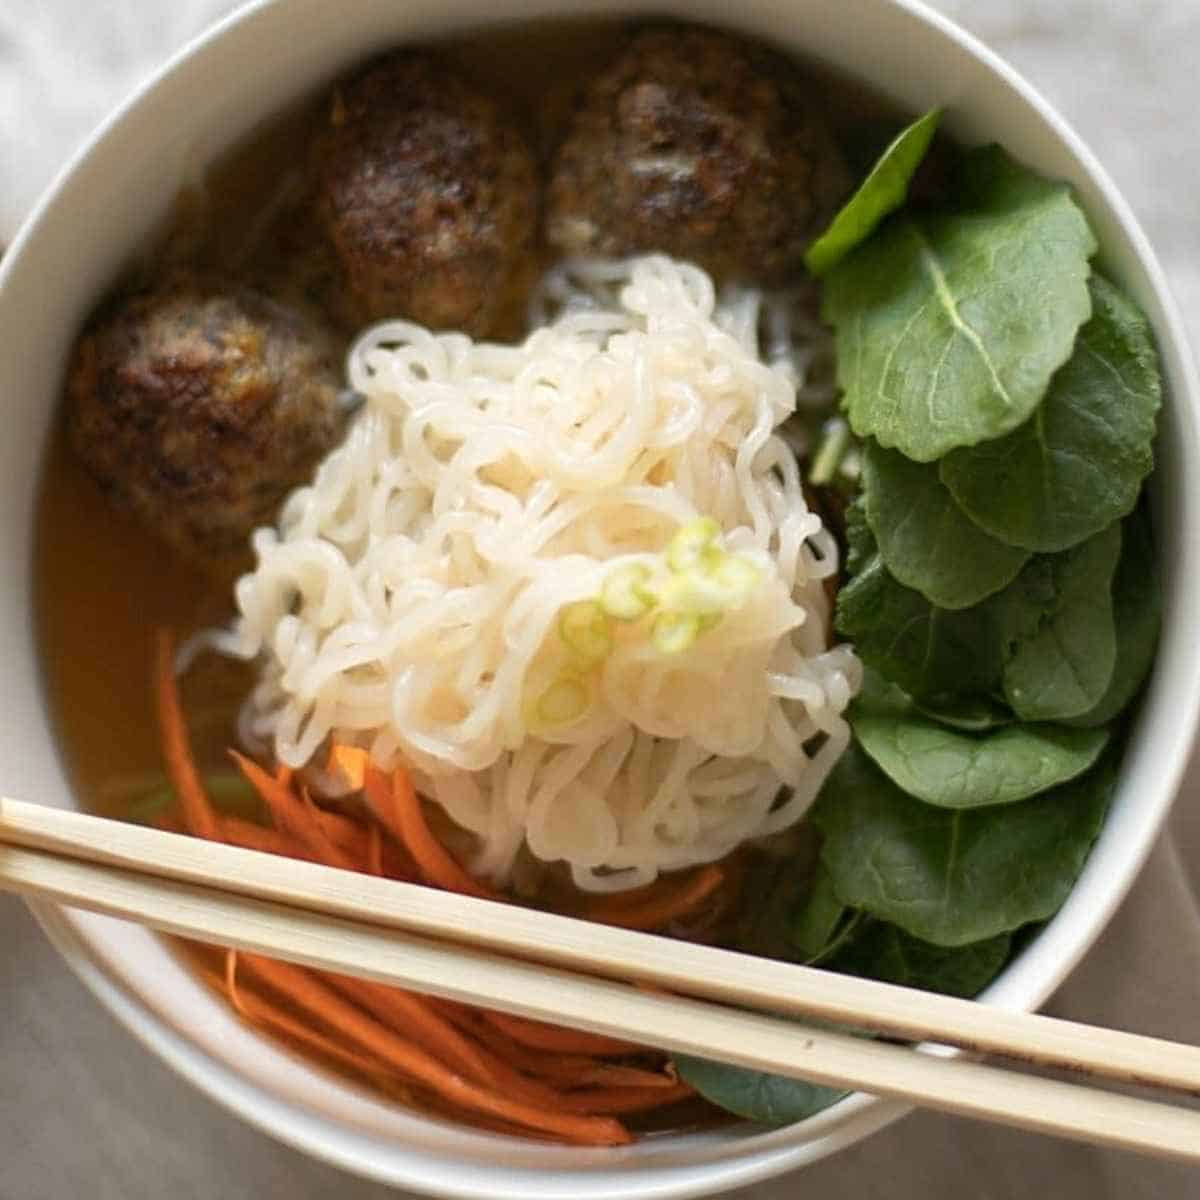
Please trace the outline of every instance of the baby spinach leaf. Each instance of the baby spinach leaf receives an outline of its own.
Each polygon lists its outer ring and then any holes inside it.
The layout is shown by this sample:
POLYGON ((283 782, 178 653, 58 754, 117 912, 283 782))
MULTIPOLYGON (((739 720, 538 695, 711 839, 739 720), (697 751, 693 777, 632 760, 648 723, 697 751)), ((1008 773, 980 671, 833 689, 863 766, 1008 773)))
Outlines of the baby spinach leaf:
POLYGON ((940 478, 974 523, 1010 545, 1043 552, 1066 550, 1132 511, 1142 481, 1153 467, 1152 444, 1162 388, 1156 351, 1148 322, 1135 305, 1104 279, 1094 275, 1090 283, 1093 316, 1080 332, 1073 356, 1053 378, 1045 400, 1025 423, 1006 436, 952 452, 939 464, 940 478))
POLYGON ((862 569, 838 594, 836 623, 839 631, 853 642, 861 660, 911 695, 923 701, 965 694, 989 692, 998 685, 1004 660, 996 607, 989 602, 959 611, 938 608, 916 591, 899 584, 887 570, 873 544, 869 529, 861 528, 854 533, 862 569))
POLYGON ((1014 638, 1014 652, 1002 671, 1005 698, 1017 716, 1030 721, 1059 720, 1078 716, 1096 707, 1113 678, 1116 655, 1116 635, 1113 615, 1112 584, 1121 545, 1120 524, 1115 524, 1080 545, 1050 558, 1056 596, 1053 608, 1032 635, 1014 638))
POLYGON ((877 921, 868 921, 852 941, 828 963, 828 969, 852 975, 953 996, 974 997, 998 974, 1009 958, 1012 938, 1007 933, 959 947, 950 948, 937 946, 913 937, 894 925, 877 921))
POLYGON ((924 704, 917 706, 920 712, 943 725, 973 733, 981 733, 1013 723, 1013 714, 1005 707, 986 697, 968 697, 959 699, 951 706, 939 706, 932 704, 924 704))
POLYGON ((917 715, 898 717, 864 715, 852 717, 853 730, 860 746, 896 785, 915 798, 940 807, 962 809, 1017 802, 1077 777, 1093 765, 1108 741, 1108 731, 1101 729, 1071 729, 1059 726, 1032 724, 1011 725, 980 735, 959 732, 917 715))
POLYGON ((859 915, 845 905, 837 895, 830 877, 822 865, 818 864, 807 899, 796 915, 788 938, 800 961, 811 965, 822 961, 842 945, 859 921, 859 915))
POLYGON ((941 116, 941 110, 935 108, 905 128, 893 139, 854 194, 839 211, 826 229, 805 251, 804 262, 811 274, 818 277, 822 276, 872 233, 882 219, 905 202, 910 181, 925 156, 941 116))
MULTIPOLYGON (((684 1055, 675 1055, 674 1062, 680 1077, 713 1103, 733 1114, 758 1123, 775 1126, 797 1122, 828 1108, 849 1092, 684 1055)), ((797 1037, 803 1037, 803 1029, 797 1029, 797 1037)))
POLYGON ((965 514, 941 480, 935 465, 914 462, 897 452, 868 441, 863 454, 863 492, 867 518, 888 571, 899 583, 915 589, 934 604, 947 609, 960 609, 972 606, 1011 583, 1029 557, 1028 551, 1012 547, 985 532, 965 514))
POLYGON ((917 703, 895 684, 887 680, 869 665, 864 665, 863 679, 859 692, 847 712, 852 724, 860 716, 899 718, 920 713, 942 725, 968 732, 979 733, 1013 723, 1015 717, 1004 706, 985 696, 953 698, 948 704, 917 703))
POLYGON ((1087 774, 1022 803, 956 810, 934 807, 906 795, 854 745, 842 756, 812 811, 814 821, 825 837, 821 857, 843 902, 893 924, 919 939, 942 946, 960 946, 990 938, 1053 915, 1065 900, 1102 825, 1114 783, 1114 755, 1107 755, 1087 774))
POLYGON ((999 147, 988 146, 965 155, 959 211, 892 221, 829 272, 824 292, 823 316, 835 328, 838 380, 852 429, 918 461, 931 462, 953 449, 1005 435, 1027 419, 1045 395, 1052 376, 1071 355, 1077 333, 1092 311, 1087 280, 1096 240, 1066 185, 1046 180, 1010 159, 999 147))
POLYGON ((864 664, 863 677, 859 691, 851 703, 848 712, 852 717, 856 714, 879 716, 903 716, 912 712, 915 707, 913 700, 900 688, 886 679, 869 664, 864 664))
POLYGON ((1152 664, 1158 637, 1161 612, 1161 598, 1157 568, 1148 516, 1143 508, 1136 511, 1122 526, 1122 552, 1113 583, 1113 611, 1117 637, 1115 666, 1107 691, 1095 707, 1067 723, 1085 726, 1095 726, 1113 720, 1134 698, 1152 664))

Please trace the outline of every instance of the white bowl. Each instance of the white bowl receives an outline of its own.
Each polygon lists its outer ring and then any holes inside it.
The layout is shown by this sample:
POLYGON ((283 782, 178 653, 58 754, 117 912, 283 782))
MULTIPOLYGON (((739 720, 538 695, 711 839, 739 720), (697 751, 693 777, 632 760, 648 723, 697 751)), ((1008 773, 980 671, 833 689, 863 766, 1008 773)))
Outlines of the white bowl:
MULTIPOLYGON (((0 791, 63 806, 74 804, 50 726, 33 634, 31 533, 41 454, 57 405, 63 369, 79 326, 144 235, 164 216, 181 181, 263 118, 365 56, 393 44, 496 22, 574 14, 653 12, 735 26, 863 77, 910 111, 945 104, 950 132, 967 141, 997 140, 1039 170, 1074 184, 1101 238, 1106 268, 1138 299, 1157 331, 1170 393, 1162 419, 1156 499, 1166 604, 1162 648, 1107 824, 1078 884, 1060 913, 986 992, 988 1002, 1013 1009, 1031 1009, 1047 997, 1091 944, 1128 888, 1160 827, 1186 764, 1200 695, 1200 645, 1188 625, 1200 605, 1200 491, 1183 483, 1200 476, 1197 384, 1180 324, 1149 246, 1116 190, 1084 147, 1042 98, 985 48, 913 0, 855 0, 852 17, 844 0, 691 0, 641 4, 633 0, 340 0, 265 0, 240 12, 176 58, 102 127, 51 188, 15 242, 0 272, 0 387, 10 432, 0 443, 0 554, 10 581, 0 593, 0 791)), ((36 913, 67 961, 128 1028, 201 1089, 264 1130, 323 1159, 379 1180, 446 1196, 586 1200, 679 1197, 739 1186, 821 1158, 896 1119, 903 1106, 856 1096, 797 1126, 768 1132, 742 1125, 702 1134, 657 1138, 617 1151, 561 1149, 478 1133, 389 1107, 310 1068, 244 1028, 148 933, 116 922, 42 905, 36 913)))

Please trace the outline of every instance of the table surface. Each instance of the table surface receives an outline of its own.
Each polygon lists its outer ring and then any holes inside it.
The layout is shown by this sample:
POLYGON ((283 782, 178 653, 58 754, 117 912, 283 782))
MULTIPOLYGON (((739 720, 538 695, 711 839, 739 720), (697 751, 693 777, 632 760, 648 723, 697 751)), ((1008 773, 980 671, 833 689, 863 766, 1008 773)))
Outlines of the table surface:
MULTIPOLYGON (((0 912, 0 1200, 160 1200, 247 1200, 286 1195, 291 1200, 377 1200, 395 1193, 315 1162, 245 1126, 177 1078, 108 1016, 65 968, 21 905, 4 897, 0 912)), ((938 6, 1009 58, 1075 125, 1108 168, 1145 225, 1167 270, 1195 344, 1200 344, 1200 156, 1196 152, 1200 0, 941 0, 938 6)), ((228 0, 4 0, 0 21, 0 240, 7 240, 46 180, 101 114, 179 42, 231 7, 228 0)), ((975 1200, 1019 1200, 1044 1193, 1066 1200, 1186 1200, 1200 1190, 1195 1171, 928 1115, 914 1115, 853 1149, 802 1173, 741 1192, 758 1200, 782 1200, 803 1188, 809 1196, 896 1200, 965 1195, 975 1200)), ((1048 1007, 1057 1014, 1200 1043, 1200 902, 1200 760, 1176 808, 1171 828, 1106 935, 1048 1007)))

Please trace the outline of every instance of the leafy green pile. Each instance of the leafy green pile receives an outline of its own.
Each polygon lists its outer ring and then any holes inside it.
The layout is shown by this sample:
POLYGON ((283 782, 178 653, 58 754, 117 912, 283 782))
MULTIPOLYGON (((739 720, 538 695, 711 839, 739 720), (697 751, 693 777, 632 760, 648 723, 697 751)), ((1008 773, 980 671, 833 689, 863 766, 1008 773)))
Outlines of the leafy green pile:
MULTIPOLYGON (((809 256, 810 269, 825 276, 823 315, 835 332, 841 404, 860 445, 862 488, 847 511, 847 577, 837 603, 836 629, 853 643, 866 668, 865 686, 849 712, 854 737, 811 812, 822 843, 817 873, 777 866, 742 948, 950 994, 974 995, 1002 968, 1021 933, 1052 916, 1066 899, 1101 828, 1115 781, 1123 716, 1149 670, 1158 633, 1159 599, 1153 542, 1140 491, 1149 472, 1161 387, 1157 354, 1147 321, 1130 299, 1091 267, 1096 238, 1067 186, 1041 178, 992 145, 963 153, 951 204, 897 211, 934 130, 931 113, 899 136, 809 256)), ((835 1101, 840 1092, 685 1058, 679 1069, 704 1095, 737 1114, 772 1124, 800 1119, 835 1101)))

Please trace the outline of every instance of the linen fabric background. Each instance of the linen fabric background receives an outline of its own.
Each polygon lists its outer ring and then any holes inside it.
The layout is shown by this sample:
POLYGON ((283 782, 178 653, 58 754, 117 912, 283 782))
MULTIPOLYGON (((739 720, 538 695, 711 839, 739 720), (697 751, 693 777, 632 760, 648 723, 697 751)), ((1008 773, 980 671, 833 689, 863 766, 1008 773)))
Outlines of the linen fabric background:
MULTIPOLYGON (((306 1158, 239 1122, 174 1075, 110 1018, 65 968, 19 902, 0 897, 0 1200, 160 1200, 257 1200, 261 1198, 375 1200, 397 1194, 306 1158)), ((1107 167, 1145 225, 1180 301, 1194 345, 1200 344, 1200 163, 1196 119, 1200 0, 942 0, 934 3, 1015 63, 1073 123, 1107 167)), ((0 10, 0 242, 9 240, 38 194, 95 122, 175 47, 235 6, 229 0, 5 0, 0 10)), ((737 1193, 744 1200, 778 1200, 795 1195, 862 1200, 1018 1200, 1047 1194, 1061 1200, 1183 1200, 1200 1195, 1200 1174, 1185 1168, 920 1113, 814 1168, 737 1193)), ((1130 897, 1105 936, 1048 1007, 1055 1014, 1200 1043, 1200 758, 1170 824, 1130 897)))

